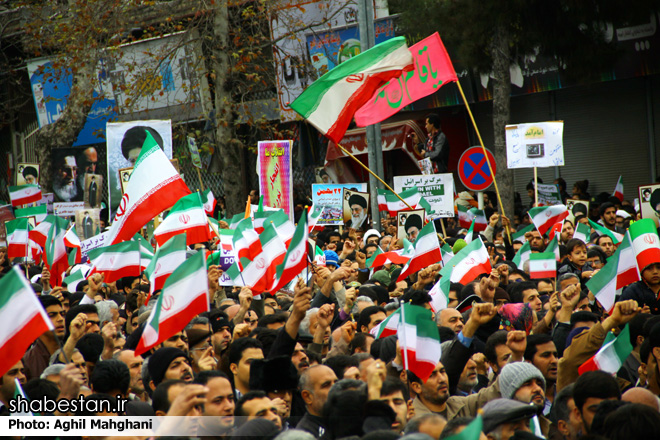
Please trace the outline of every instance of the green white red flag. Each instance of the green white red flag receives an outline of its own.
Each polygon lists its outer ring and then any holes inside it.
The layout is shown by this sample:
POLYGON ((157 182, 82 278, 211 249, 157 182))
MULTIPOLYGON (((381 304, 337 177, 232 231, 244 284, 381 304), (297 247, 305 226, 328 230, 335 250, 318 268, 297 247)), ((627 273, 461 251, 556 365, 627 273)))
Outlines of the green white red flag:
POLYGON ((589 219, 589 225, 593 228, 595 233, 599 236, 606 235, 610 237, 615 245, 620 243, 623 239, 623 234, 618 233, 607 228, 589 219))
POLYGON ((34 341, 46 331, 55 331, 52 323, 33 290, 31 286, 18 267, 16 265, 0 279, 0 375, 5 375, 24 355, 26 351, 34 341))
POLYGON ((401 318, 401 312, 399 308, 379 324, 371 329, 370 332, 374 337, 376 339, 384 338, 389 336, 396 335, 397 331, 401 318))
POLYGON ((320 267, 326 267, 326 262, 325 255, 321 248, 315 245, 314 264, 320 267))
POLYGON ((39 202, 42 198, 42 194, 41 189, 39 185, 31 184, 15 186, 8 186, 9 191, 9 195, 11 202, 12 206, 16 207, 27 204, 39 202))
POLYGON ((397 331, 397 335, 404 363, 404 369, 411 371, 423 381, 427 381, 441 357, 441 347, 437 325, 433 320, 431 311, 423 307, 405 303, 400 307, 401 317, 397 331))
POLYGON ((420 231, 414 244, 414 253, 410 259, 403 268, 397 280, 398 281, 403 280, 410 275, 430 265, 440 262, 442 258, 439 241, 435 229, 433 222, 429 222, 420 231))
POLYGON ((28 258, 28 250, 29 232, 31 227, 27 218, 17 218, 17 219, 5 222, 7 246, 7 258, 11 259, 16 258, 28 258))
POLYGON ((44 248, 47 240, 48 232, 53 224, 54 224, 59 217, 52 215, 48 215, 45 219, 29 232, 29 238, 37 244, 42 248, 44 248))
POLYGON ((578 368, 578 371, 580 375, 586 372, 600 370, 612 374, 616 374, 632 351, 633 349, 630 339, 629 327, 627 324, 616 338, 612 332, 608 332, 601 348, 597 353, 578 368))
POLYGON ((86 279, 88 274, 91 269, 92 268, 87 265, 80 264, 73 267, 69 275, 62 280, 66 284, 69 292, 74 292, 78 291, 77 287, 79 283, 86 279))
POLYGON ((222 249, 226 251, 231 251, 234 249, 233 242, 233 238, 235 231, 231 229, 219 229, 220 244, 222 249))
POLYGON ((640 274, 636 262, 635 253, 633 249, 629 231, 624 235, 624 239, 618 247, 613 256, 608 259, 608 263, 616 257, 617 269, 617 281, 616 286, 617 290, 621 290, 626 286, 640 280, 640 274))
POLYGON ((18 208, 14 209, 14 214, 15 218, 30 217, 34 216, 36 224, 37 225, 43 221, 46 217, 48 215, 47 210, 47 205, 43 204, 38 206, 22 208, 18 208))
POLYGON ((377 188, 377 194, 378 208, 380 212, 388 211, 387 197, 387 194, 391 193, 391 191, 384 189, 377 188))
POLYGON ((442 261, 443 266, 445 266, 455 255, 453 252, 452 248, 445 242, 441 247, 442 261))
POLYGON ((479 236, 478 238, 471 242, 455 255, 453 259, 440 271, 440 275, 445 276, 450 278, 451 282, 456 282, 464 285, 472 281, 483 273, 490 273, 492 269, 488 252, 482 240, 479 236))
POLYGON ((233 235, 233 244, 236 255, 236 260, 239 269, 243 269, 248 263, 243 261, 243 259, 249 260, 253 259, 262 252, 262 248, 258 233, 254 229, 252 221, 250 218, 245 218, 238 223, 233 235))
POLYGON ((624 187, 623 183, 622 176, 619 176, 618 180, 613 193, 612 196, 616 197, 621 202, 623 202, 624 198, 624 187))
POLYGON ((413 58, 406 45, 404 37, 395 37, 377 45, 341 63, 310 85, 290 106, 294 110, 302 116, 335 143, 340 142, 356 111, 371 99, 379 88, 389 80, 400 76, 403 72, 413 70, 413 58))
POLYGON ((291 222, 287 214, 283 210, 279 209, 272 216, 268 218, 268 222, 274 227, 277 233, 284 243, 287 248, 291 241, 296 230, 296 226, 291 222))
POLYGON ((90 276, 96 273, 104 273, 104 282, 111 283, 121 278, 129 276, 140 276, 141 272, 140 257, 140 246, 138 242, 131 240, 109 246, 99 248, 88 251, 88 256, 92 269, 89 274, 90 276))
POLYGON ((430 303, 432 311, 437 314, 442 310, 447 308, 449 301, 449 294, 451 282, 449 277, 442 276, 438 281, 431 289, 429 293, 432 299, 431 303, 430 303))
POLYGON ((188 245, 209 241, 213 238, 210 231, 207 218, 201 196, 199 192, 195 192, 187 195, 181 198, 176 202, 163 222, 158 226, 154 232, 154 236, 159 246, 161 246, 172 237, 185 232, 188 245))
POLYGON ((629 232, 633 250, 637 261, 637 266, 641 274, 646 267, 652 264, 660 262, 660 241, 654 221, 649 218, 645 218, 631 224, 629 228, 629 232))
POLYGON ((467 228, 471 225, 472 219, 470 212, 468 211, 471 209, 461 204, 456 204, 458 216, 459 224, 461 228, 467 228))
POLYGON ((519 241, 522 243, 528 242, 527 241, 526 237, 525 239, 525 234, 534 230, 535 229, 533 224, 531 224, 527 226, 516 232, 512 234, 512 240, 515 241, 519 241))
POLYGON ((64 237, 64 242, 66 247, 74 249, 75 253, 75 257, 73 258, 73 262, 69 261, 69 265, 72 266, 81 262, 81 256, 82 256, 80 239, 76 233, 75 227, 73 224, 67 231, 64 237))
POLYGON ((203 203, 203 207, 206 214, 212 217, 217 203, 212 191, 208 189, 202 192, 201 196, 203 203))
POLYGON ((464 241, 469 244, 470 243, 473 241, 474 236, 475 220, 473 219, 468 230, 465 235, 464 241))
POLYGON ((55 286, 61 286, 64 272, 68 269, 68 257, 66 249, 65 237, 69 224, 68 220, 58 217, 54 217, 48 233, 44 249, 44 260, 51 273, 51 280, 55 286))
POLYGON ((383 266, 389 264, 405 265, 414 255, 414 245, 408 240, 405 237, 403 240, 404 244, 404 248, 393 251, 383 252, 379 246, 372 256, 366 263, 366 267, 374 268, 383 266))
POLYGON ((307 218, 309 233, 311 233, 316 225, 323 211, 323 207, 316 207, 314 204, 309 208, 307 218))
POLYGON ((578 222, 575 226, 574 234, 572 238, 578 239, 582 241, 586 244, 590 242, 591 229, 588 225, 578 222))
POLYGON ((138 233, 133 237, 133 241, 137 241, 139 243, 140 257, 140 267, 143 272, 151 262, 154 256, 154 250, 150 243, 140 234, 138 233))
POLYGON ((545 278, 555 278, 556 274, 557 264, 554 252, 545 252, 543 253, 533 253, 530 255, 529 272, 530 278, 534 279, 545 278))
POLYGON ((556 261, 560 261, 560 253, 558 237, 557 235, 548 243, 544 252, 549 252, 554 254, 555 256, 556 261))
POLYGON ((307 257, 308 249, 308 244, 307 242, 309 234, 306 215, 301 217, 287 251, 283 262, 277 268, 277 279, 275 285, 271 288, 271 292, 276 292, 289 283, 293 279, 302 274, 308 263, 307 257))
POLYGON ((182 330, 196 315, 210 311, 209 305, 208 282, 204 252, 197 252, 178 267, 165 282, 157 302, 148 318, 141 338, 135 350, 135 355, 140 355, 182 330))
POLYGON ((472 218, 472 223, 474 223, 473 230, 478 233, 485 230, 488 224, 487 217, 486 219, 485 211, 476 208, 472 208, 468 211, 472 218))
POLYGON ((417 207, 422 197, 417 188, 417 186, 403 191, 397 195, 388 190, 385 196, 387 205, 387 210, 393 217, 398 211, 409 210, 411 206, 414 210, 417 207))
POLYGON ((181 234, 173 236, 159 248, 150 263, 144 271, 147 276, 150 283, 150 289, 149 296, 153 295, 155 291, 162 289, 165 282, 168 278, 186 259, 186 236, 185 232, 181 234))
POLYGON ((180 199, 191 193, 181 177, 151 134, 147 132, 143 146, 121 200, 115 217, 106 237, 106 242, 112 245, 131 239, 144 225, 165 210, 171 207, 180 199))
POLYGON ((620 294, 622 289, 617 289, 617 276, 618 256, 615 257, 616 254, 609 259, 607 263, 586 282, 586 286, 594 295, 605 311, 611 312, 615 302, 617 294, 620 294))
POLYGON ((361 127, 378 123, 393 115, 411 103, 417 100, 436 92, 439 88, 448 83, 458 81, 457 76, 446 50, 437 32, 409 48, 410 53, 415 61, 414 70, 401 77, 389 81, 380 88, 355 114, 356 124, 361 127))
POLYGON ((529 242, 525 241, 525 242, 518 251, 512 260, 518 269, 523 270, 524 263, 530 259, 531 251, 531 247, 529 242))
POLYGON ((542 236, 551 229, 553 225, 564 220, 569 214, 567 207, 561 203, 560 205, 556 205, 541 207, 535 207, 530 209, 528 213, 534 225, 542 236))

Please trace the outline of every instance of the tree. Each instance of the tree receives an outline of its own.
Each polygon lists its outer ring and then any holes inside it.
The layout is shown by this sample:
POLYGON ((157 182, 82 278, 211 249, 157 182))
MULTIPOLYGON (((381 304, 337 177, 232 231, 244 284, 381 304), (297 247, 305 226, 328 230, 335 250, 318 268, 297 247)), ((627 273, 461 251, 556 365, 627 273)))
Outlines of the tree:
POLYGON ((510 216, 514 213, 512 172, 506 168, 505 126, 509 121, 509 99, 511 91, 510 65, 521 62, 526 55, 538 53, 555 61, 563 74, 586 83, 595 78, 616 61, 618 54, 616 44, 605 32, 608 24, 616 27, 648 17, 659 5, 658 0, 645 0, 627 3, 614 0, 590 0, 579 2, 564 0, 549 2, 538 0, 507 0, 493 1, 465 0, 441 0, 434 2, 423 0, 389 0, 392 13, 401 12, 403 29, 409 34, 425 36, 438 31, 454 60, 478 73, 490 73, 493 78, 493 118, 494 152, 498 170, 497 179, 505 213, 510 216))

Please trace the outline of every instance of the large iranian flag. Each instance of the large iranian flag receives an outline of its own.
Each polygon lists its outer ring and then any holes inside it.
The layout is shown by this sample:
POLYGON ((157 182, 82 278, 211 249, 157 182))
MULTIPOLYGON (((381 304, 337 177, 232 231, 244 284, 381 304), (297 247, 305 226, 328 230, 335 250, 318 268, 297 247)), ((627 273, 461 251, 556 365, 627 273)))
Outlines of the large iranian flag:
POLYGON ((308 249, 307 241, 309 232, 308 229, 306 215, 301 217, 287 251, 283 262, 277 268, 277 281, 270 291, 276 292, 298 276, 302 274, 303 270, 307 267, 308 261, 307 259, 308 249))
POLYGON ((200 193, 196 192, 187 195, 181 198, 176 202, 163 222, 158 226, 154 232, 154 236, 159 246, 161 246, 174 236, 185 232, 188 246, 197 243, 210 241, 212 237, 208 224, 207 216, 205 212, 204 207, 200 193))
POLYGON ((586 282, 587 287, 594 295, 603 308, 605 310, 610 313, 616 300, 616 296, 621 293, 621 289, 617 289, 617 270, 618 256, 615 257, 616 254, 609 259, 607 263, 586 282))
POLYGON ((291 221, 288 216, 282 209, 276 211, 272 216, 268 218, 267 223, 271 224, 275 229, 277 233, 284 243, 287 248, 290 244, 296 230, 296 226, 291 221))
POLYGON ((182 330, 196 315, 209 311, 208 280, 204 252, 198 252, 180 265, 169 277, 165 283, 157 301, 147 321, 141 338, 135 350, 136 356, 144 353, 153 347, 182 330))
POLYGON ((33 229, 29 233, 29 238, 37 244, 42 248, 44 248, 47 240, 48 232, 53 224, 54 224, 59 217, 52 215, 47 215, 45 219, 41 222, 33 229))
POLYGON ((138 242, 132 240, 113 245, 99 248, 88 251, 88 257, 92 266, 89 276, 95 273, 104 273, 104 282, 111 283, 121 278, 129 276, 140 276, 141 271, 140 260, 140 247, 138 242))
POLYGON ((143 146, 121 200, 116 215, 106 238, 106 242, 113 245, 130 239, 149 221, 165 210, 171 207, 182 197, 188 195, 190 191, 165 154, 153 137, 147 132, 143 146))
POLYGON ((28 255, 28 246, 30 225, 27 218, 17 218, 17 219, 5 222, 5 225, 7 237, 7 256, 9 259, 18 258, 26 258, 28 255))
POLYGON ((553 225, 564 220, 569 214, 567 207, 562 204, 558 205, 555 205, 543 207, 534 207, 529 210, 529 215, 534 225, 542 236, 544 234, 551 229, 553 225))
POLYGON ((433 264, 438 263, 442 260, 439 241, 435 229, 433 222, 429 222, 420 231, 414 244, 414 253, 410 259, 403 268, 397 280, 398 281, 403 280, 410 275, 424 268, 433 264))
POLYGON ((633 250, 637 261, 637 265, 641 274, 647 266, 656 263, 660 263, 660 241, 655 224, 652 219, 647 218, 635 222, 630 225, 629 230, 633 250))
POLYGON ((42 198, 42 194, 40 186, 32 184, 26 184, 28 185, 12 186, 9 187, 9 196, 11 201, 11 205, 15 207, 31 203, 39 202, 42 198))
POLYGON ((405 303, 401 307, 401 319, 397 331, 397 335, 402 355, 404 369, 410 370, 424 382, 427 381, 441 357, 441 347, 437 325, 432 318, 432 312, 426 308, 405 303))
POLYGON ((161 246, 159 248, 145 271, 150 283, 150 295, 153 295, 154 292, 161 289, 167 279, 186 259, 186 234, 182 233, 171 238, 161 246))
POLYGON ((530 278, 534 279, 547 278, 556 278, 556 263, 555 254, 552 252, 545 252, 543 253, 533 253, 530 255, 529 272, 530 278))
POLYGON ((21 272, 18 266, 14 266, 7 274, 0 279, 0 375, 7 373, 23 356, 32 343, 46 331, 54 331, 53 325, 27 280, 21 272))
POLYGON ((588 220, 590 225, 594 230, 597 235, 605 235, 609 236, 612 240, 614 244, 619 244, 623 239, 623 234, 618 233, 607 228, 591 220, 588 220))
POLYGON ((601 348, 597 353, 578 368, 578 371, 580 375, 586 372, 600 370, 612 374, 616 374, 632 351, 633 349, 630 339, 629 327, 627 324, 616 338, 612 332, 608 332, 601 348))
POLYGON ((450 278, 451 282, 457 282, 464 285, 474 280, 478 276, 483 273, 490 273, 492 269, 487 249, 480 237, 473 241, 456 254, 454 258, 440 271, 440 274, 450 278))
POLYGON ((413 69, 413 58, 407 47, 404 37, 396 37, 375 46, 341 63, 310 85, 290 106, 336 144, 340 142, 356 111, 361 107, 373 96, 377 89, 391 79, 399 76, 405 71, 413 69))

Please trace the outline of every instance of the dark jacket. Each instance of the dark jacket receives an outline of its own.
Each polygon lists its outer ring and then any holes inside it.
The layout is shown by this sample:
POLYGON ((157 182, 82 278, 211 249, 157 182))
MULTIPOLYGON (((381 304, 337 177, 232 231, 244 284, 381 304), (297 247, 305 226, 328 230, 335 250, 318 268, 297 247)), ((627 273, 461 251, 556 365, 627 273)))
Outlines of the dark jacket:
POLYGON ((428 142, 425 147, 425 157, 427 157, 438 166, 438 173, 445 173, 448 171, 449 151, 449 143, 444 133, 439 130, 433 138, 432 143, 428 142))
POLYGON ((660 314, 660 301, 657 296, 648 286, 644 281, 638 281, 624 288, 619 300, 621 301, 628 300, 636 300, 641 308, 645 305, 649 306, 651 314, 657 315, 660 314))

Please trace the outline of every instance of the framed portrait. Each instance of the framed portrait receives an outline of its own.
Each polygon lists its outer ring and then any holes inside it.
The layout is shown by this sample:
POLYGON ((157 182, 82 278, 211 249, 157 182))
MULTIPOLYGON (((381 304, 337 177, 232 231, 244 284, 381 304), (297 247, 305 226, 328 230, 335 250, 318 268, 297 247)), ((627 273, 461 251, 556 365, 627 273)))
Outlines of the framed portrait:
POLYGON ((417 210, 397 211, 397 238, 401 239, 406 238, 413 244, 416 240, 417 236, 424 225, 425 215, 425 209, 419 209, 417 210))
POLYGON ((648 185, 638 186, 641 217, 644 218, 649 218, 653 220, 656 225, 656 228, 660 226, 660 184, 650 184, 648 185))
POLYGON ((128 168, 123 168, 118 170, 119 176, 119 180, 121 184, 121 189, 123 195, 125 192, 126 186, 129 180, 133 170, 133 167, 126 167, 128 168))
POLYGON ((353 228, 357 230, 368 230, 371 226, 369 219, 369 192, 360 192, 344 189, 343 190, 343 216, 344 226, 347 228, 353 228))
POLYGON ((103 176, 96 174, 85 174, 84 189, 84 206, 87 208, 100 208, 102 195, 101 189, 103 184, 103 176))
POLYGON ((582 200, 578 199, 567 199, 566 204, 569 214, 568 219, 574 223, 574 219, 579 215, 588 215, 589 211, 589 201, 582 200))
POLYGON ((81 241, 88 239, 100 233, 100 209, 93 208, 85 209, 75 211, 75 222, 77 234, 81 241))
POLYGON ((40 170, 40 165, 36 163, 29 163, 23 162, 17 164, 16 173, 16 184, 17 186, 29 184, 39 184, 40 170))

